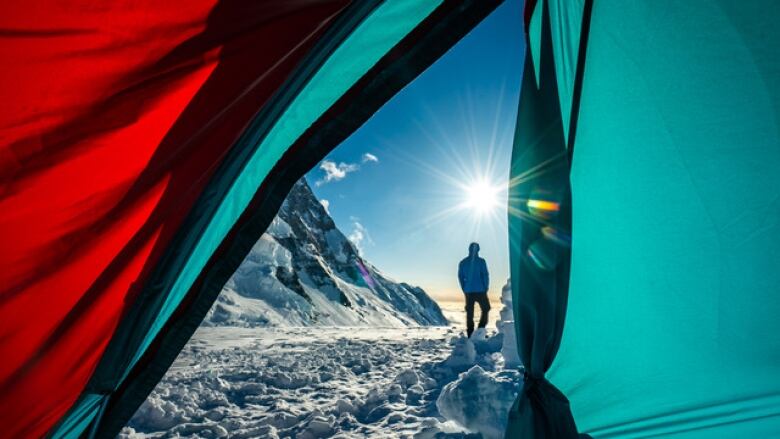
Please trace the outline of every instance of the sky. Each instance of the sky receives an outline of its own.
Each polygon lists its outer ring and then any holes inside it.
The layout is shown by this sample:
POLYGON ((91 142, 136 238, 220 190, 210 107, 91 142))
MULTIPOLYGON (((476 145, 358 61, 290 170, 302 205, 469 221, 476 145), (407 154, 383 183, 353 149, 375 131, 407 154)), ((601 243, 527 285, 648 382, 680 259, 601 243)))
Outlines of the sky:
POLYGON ((457 279, 457 263, 466 256, 468 244, 473 241, 480 242, 481 256, 487 260, 491 278, 489 296, 496 301, 509 274, 506 214, 506 191, 521 77, 523 47, 521 1, 511 0, 504 3, 447 53, 386 104, 370 119, 307 174, 306 178, 341 230, 357 245, 365 259, 391 278, 422 287, 437 301, 448 302, 463 300, 457 279))

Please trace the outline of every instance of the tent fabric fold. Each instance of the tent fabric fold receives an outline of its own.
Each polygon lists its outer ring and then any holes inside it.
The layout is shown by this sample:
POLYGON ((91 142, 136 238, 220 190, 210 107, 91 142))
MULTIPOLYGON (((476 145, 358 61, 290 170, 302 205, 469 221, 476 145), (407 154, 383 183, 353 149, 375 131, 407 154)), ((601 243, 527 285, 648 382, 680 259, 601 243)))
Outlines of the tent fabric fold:
POLYGON ((311 126, 332 109, 356 123, 331 128, 347 130, 336 135, 312 132, 324 154, 402 87, 482 19, 499 2, 335 1, 274 2, 200 1, 187 3, 114 2, 100 6, 74 3, 66 5, 42 1, 2 5, 0 53, 11 65, 0 74, 2 145, 0 156, 2 175, 0 231, 3 244, 0 303, 0 348, 5 361, 0 368, 0 422, 9 437, 113 436, 156 383, 214 300, 231 265, 243 257, 244 246, 236 242, 259 237, 264 222, 244 216, 250 207, 268 209, 259 216, 271 218, 285 192, 285 183, 307 170, 290 164, 302 158, 318 160, 305 149, 286 157, 285 152, 311 126), (356 87, 370 78, 381 78, 361 102, 356 87), (270 174, 285 177, 257 191, 270 174), (335 105, 346 95, 363 106, 335 105))
MULTIPOLYGON (((540 2, 528 19, 537 24, 528 32, 538 31, 539 35, 533 37, 538 44, 537 52, 526 52, 510 174, 509 191, 509 229, 511 278, 520 281, 512 282, 518 351, 525 370, 524 384, 516 402, 510 411, 506 437, 535 437, 578 438, 577 429, 566 397, 544 376, 556 354, 561 338, 566 311, 570 269, 571 197, 569 178, 569 165, 552 46, 553 42, 547 2, 540 2)), ((533 38, 527 33, 527 43, 533 38)))

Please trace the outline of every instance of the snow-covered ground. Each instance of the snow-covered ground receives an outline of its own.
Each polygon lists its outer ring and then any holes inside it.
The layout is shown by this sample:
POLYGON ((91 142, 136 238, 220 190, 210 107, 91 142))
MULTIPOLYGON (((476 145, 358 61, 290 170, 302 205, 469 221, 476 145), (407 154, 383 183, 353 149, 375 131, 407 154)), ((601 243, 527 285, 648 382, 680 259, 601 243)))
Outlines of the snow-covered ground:
MULTIPOLYGON (((119 436, 124 437, 229 437, 233 438, 408 437, 501 437, 509 408, 520 386, 522 376, 517 368, 506 368, 502 352, 504 334, 490 331, 490 338, 483 333, 466 340, 459 327, 367 328, 363 327, 259 328, 201 327, 161 382, 119 436)), ((462 310, 444 309, 448 316, 462 323, 462 310)), ((507 330, 505 318, 497 327, 507 330)))

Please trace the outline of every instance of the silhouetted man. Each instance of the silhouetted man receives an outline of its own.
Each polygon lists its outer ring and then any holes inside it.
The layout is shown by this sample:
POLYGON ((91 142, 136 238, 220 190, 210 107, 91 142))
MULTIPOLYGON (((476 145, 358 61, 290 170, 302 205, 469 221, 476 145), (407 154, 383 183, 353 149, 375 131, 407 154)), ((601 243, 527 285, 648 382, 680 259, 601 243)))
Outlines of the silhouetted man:
POLYGON ((489 285, 489 278, 486 261, 477 255, 480 248, 478 243, 475 242, 470 244, 468 249, 469 255, 459 263, 458 276, 461 288, 464 293, 466 302, 467 336, 470 337, 474 330, 474 306, 475 302, 479 304, 481 313, 478 327, 483 329, 486 325, 488 320, 488 313, 490 309, 490 304, 487 297, 487 293, 489 285))

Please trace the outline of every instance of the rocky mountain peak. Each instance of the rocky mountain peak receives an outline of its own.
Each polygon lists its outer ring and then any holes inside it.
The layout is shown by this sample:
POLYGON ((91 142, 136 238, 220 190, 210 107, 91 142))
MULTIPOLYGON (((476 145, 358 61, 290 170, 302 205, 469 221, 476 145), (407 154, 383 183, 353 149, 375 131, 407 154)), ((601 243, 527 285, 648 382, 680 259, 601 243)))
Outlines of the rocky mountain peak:
POLYGON ((390 279, 361 257, 357 249, 338 228, 328 213, 313 193, 305 179, 300 179, 293 187, 268 230, 261 237, 225 287, 206 319, 206 324, 246 326, 305 326, 309 325, 348 326, 382 326, 443 325, 447 323, 439 307, 422 289, 390 279))

